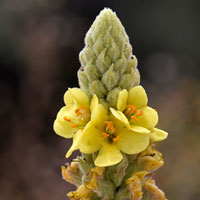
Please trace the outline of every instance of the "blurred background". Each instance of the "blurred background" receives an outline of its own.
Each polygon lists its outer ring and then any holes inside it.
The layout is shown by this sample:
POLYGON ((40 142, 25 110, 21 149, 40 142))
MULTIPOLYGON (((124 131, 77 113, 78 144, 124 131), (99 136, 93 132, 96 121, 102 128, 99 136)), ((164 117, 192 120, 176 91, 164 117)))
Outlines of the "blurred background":
POLYGON ((133 48, 133 52, 139 60, 139 69, 141 73, 141 83, 145 88, 149 97, 149 105, 159 110, 160 121, 158 127, 168 131, 169 135, 168 139, 157 146, 164 156, 166 165, 156 173, 156 181, 160 188, 164 190, 169 200, 200 200, 200 144, 200 38, 200 0, 170 0, 166 1, 156 0, 147 1, 143 0, 135 0, 119 1, 103 0, 99 1, 87 0, 0 0, 0 92, 0 116, 1 120, 0 131, 0 200, 59 200, 66 199, 66 193, 75 188, 61 179, 60 166, 69 161, 65 159, 65 154, 71 143, 71 140, 66 140, 56 135, 52 129, 52 125, 58 111, 63 105, 63 95, 67 88, 78 86, 76 73, 80 66, 78 58, 79 53, 84 46, 84 37, 95 18, 104 7, 110 7, 115 11, 125 27, 133 48))

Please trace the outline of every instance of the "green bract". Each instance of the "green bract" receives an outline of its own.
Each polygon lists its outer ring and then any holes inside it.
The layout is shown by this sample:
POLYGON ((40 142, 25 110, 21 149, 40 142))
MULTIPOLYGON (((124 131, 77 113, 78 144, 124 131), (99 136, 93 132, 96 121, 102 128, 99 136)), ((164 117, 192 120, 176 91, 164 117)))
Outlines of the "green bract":
POLYGON ((137 67, 137 61, 136 57, 132 53, 132 48, 129 42, 129 39, 120 21, 112 10, 108 9, 104 9, 96 19, 91 27, 87 33, 85 39, 85 45, 84 49, 80 53, 79 58, 82 66, 78 72, 79 83, 82 90, 91 96, 95 93, 100 100, 100 101, 113 107, 116 107, 116 99, 119 93, 123 88, 128 90, 135 86, 139 84, 140 76, 137 67))
POLYGON ((73 138, 73 142, 71 147, 66 154, 67 159, 75 150, 80 150, 83 156, 75 158, 71 165, 67 164, 67 168, 62 167, 62 175, 65 180, 77 186, 77 190, 69 193, 68 196, 71 200, 156 200, 166 200, 164 193, 157 187, 152 177, 153 173, 164 164, 161 153, 153 148, 153 143, 159 141, 166 139, 168 133, 160 129, 155 128, 158 122, 158 114, 156 110, 147 106, 148 100, 147 95, 143 87, 139 85, 140 77, 137 67, 137 59, 132 53, 132 48, 129 42, 129 39, 120 21, 112 10, 105 8, 96 19, 86 35, 85 40, 85 46, 79 56, 81 64, 78 74, 80 89, 76 88, 68 89, 64 96, 64 100, 65 106, 61 108, 54 123, 54 129, 57 134, 66 138, 73 138))

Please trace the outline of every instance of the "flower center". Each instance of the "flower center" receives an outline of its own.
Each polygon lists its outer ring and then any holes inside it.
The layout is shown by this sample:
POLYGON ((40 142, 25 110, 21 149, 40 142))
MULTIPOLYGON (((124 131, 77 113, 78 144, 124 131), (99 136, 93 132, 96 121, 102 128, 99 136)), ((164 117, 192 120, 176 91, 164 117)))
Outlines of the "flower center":
POLYGON ((74 112, 75 112, 76 118, 77 119, 73 120, 64 116, 64 120, 65 120, 69 122, 71 122, 71 126, 74 128, 76 127, 80 127, 80 128, 84 126, 90 119, 90 113, 89 109, 88 109, 81 105, 80 107, 76 108, 74 112))
POLYGON ((126 107, 124 113, 127 117, 129 120, 137 121, 138 119, 137 118, 143 114, 143 110, 138 111, 138 109, 132 105, 130 104, 126 105, 126 107))
POLYGON ((118 136, 115 134, 116 130, 114 125, 113 122, 114 121, 106 121, 105 124, 106 124, 105 129, 104 133, 103 131, 102 134, 109 142, 117 142, 119 140, 119 136, 118 136))

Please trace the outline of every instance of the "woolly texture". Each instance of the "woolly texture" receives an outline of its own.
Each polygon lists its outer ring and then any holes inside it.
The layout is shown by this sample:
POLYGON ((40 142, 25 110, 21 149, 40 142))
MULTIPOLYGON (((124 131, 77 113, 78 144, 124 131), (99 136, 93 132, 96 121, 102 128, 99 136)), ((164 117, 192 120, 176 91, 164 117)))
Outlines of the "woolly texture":
POLYGON ((140 81, 140 76, 137 67, 137 59, 132 53, 132 48, 129 42, 129 39, 120 21, 111 9, 105 8, 96 19, 86 35, 85 40, 85 46, 79 55, 81 67, 78 72, 79 85, 81 89, 77 88, 68 89, 64 96, 65 106, 60 110, 54 123, 54 129, 57 134, 66 138, 73 138, 73 143, 66 156, 69 157, 73 151, 78 149, 82 152, 82 156, 75 158, 72 163, 62 167, 62 175, 64 180, 73 184, 78 188, 74 191, 68 193, 68 197, 72 200, 167 200, 164 193, 157 187, 153 178, 154 172, 163 166, 164 162, 161 153, 152 147, 155 142, 163 140, 167 137, 168 133, 156 128, 158 120, 158 112, 147 106, 148 100, 145 90, 142 86, 138 86, 140 81))
POLYGON ((63 179, 77 186, 77 190, 72 192, 68 193, 68 197, 72 200, 166 200, 164 192, 159 189, 155 184, 155 182, 153 179, 154 172, 164 165, 162 154, 153 148, 151 144, 149 146, 145 151, 138 155, 124 155, 122 162, 116 165, 109 167, 103 168, 95 167, 94 162, 95 155, 87 155, 85 154, 81 157, 79 157, 71 163, 71 166, 67 164, 67 168, 62 167, 62 173, 63 179))
POLYGON ((81 89, 91 96, 94 94, 96 94, 105 107, 108 106, 116 107, 116 100, 120 91, 123 89, 130 89, 135 86, 139 84, 140 80, 140 76, 137 67, 137 61, 136 57, 132 53, 132 48, 129 42, 129 39, 120 21, 115 14, 111 9, 105 8, 97 17, 93 24, 87 33, 85 39, 85 45, 84 49, 80 53, 79 58, 82 66, 78 72, 79 84, 81 89))

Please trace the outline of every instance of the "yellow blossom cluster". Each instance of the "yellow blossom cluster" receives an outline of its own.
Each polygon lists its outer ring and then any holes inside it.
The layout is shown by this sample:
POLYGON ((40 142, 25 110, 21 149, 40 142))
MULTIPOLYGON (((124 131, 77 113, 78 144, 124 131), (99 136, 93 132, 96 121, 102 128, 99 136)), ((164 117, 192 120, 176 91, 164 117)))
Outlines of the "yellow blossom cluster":
POLYGON ((126 154, 136 154, 145 150, 151 141, 154 142, 163 140, 167 137, 168 133, 162 130, 155 128, 158 122, 158 112, 147 105, 148 100, 146 92, 142 86, 136 86, 128 91, 125 89, 120 92, 117 99, 117 107, 107 109, 99 103, 97 96, 93 95, 91 101, 85 92, 77 88, 68 89, 64 96, 65 106, 58 112, 57 117, 54 123, 54 130, 59 135, 66 138, 73 138, 73 143, 66 155, 68 158, 74 150, 80 150, 80 152, 87 154, 98 152, 94 164, 99 167, 104 167, 114 165, 120 162, 123 158, 122 152, 126 154))

